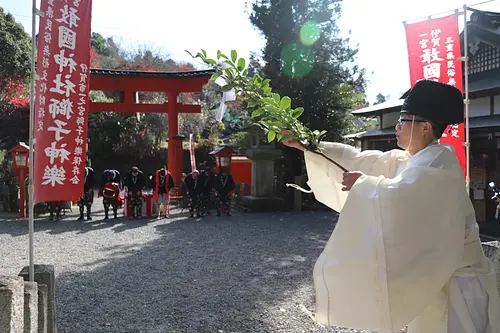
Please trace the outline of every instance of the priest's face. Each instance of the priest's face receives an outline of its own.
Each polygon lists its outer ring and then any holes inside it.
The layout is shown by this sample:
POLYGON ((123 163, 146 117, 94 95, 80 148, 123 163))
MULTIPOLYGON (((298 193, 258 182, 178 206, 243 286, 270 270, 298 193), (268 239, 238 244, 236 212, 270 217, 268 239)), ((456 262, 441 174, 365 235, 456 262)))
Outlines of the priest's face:
POLYGON ((423 133, 422 128, 422 124, 426 121, 414 116, 406 113, 402 113, 397 123, 395 128, 396 132, 397 143, 400 148, 404 149, 408 149, 412 146, 418 146, 422 140, 423 133))

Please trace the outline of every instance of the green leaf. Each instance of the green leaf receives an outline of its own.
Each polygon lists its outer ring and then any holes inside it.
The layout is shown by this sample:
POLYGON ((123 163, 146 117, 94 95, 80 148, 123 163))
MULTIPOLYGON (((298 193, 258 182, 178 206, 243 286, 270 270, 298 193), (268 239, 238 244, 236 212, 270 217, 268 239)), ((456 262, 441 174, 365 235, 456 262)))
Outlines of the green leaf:
POLYGON ((288 96, 284 96, 281 100, 280 104, 280 108, 283 110, 288 110, 290 108, 291 104, 291 100, 288 96))
POLYGON ((297 108, 292 112, 292 117, 296 119, 300 117, 300 116, 304 111, 305 110, 301 107, 297 108))
POLYGON ((272 89, 271 87, 264 87, 263 90, 264 95, 269 95, 271 93, 272 89))
POLYGON ((269 131, 267 137, 269 143, 272 143, 270 142, 274 141, 275 137, 276 137, 276 133, 272 131, 269 131))
POLYGON ((224 85, 221 89, 223 92, 227 92, 234 88, 234 85, 232 84, 226 84, 228 85, 224 85))
POLYGON ((256 106, 257 104, 253 101, 249 101, 251 100, 247 101, 247 106, 248 108, 252 108, 256 106))
POLYGON ((193 56, 193 55, 190 51, 186 50, 184 51, 187 52, 191 57, 195 58, 195 56, 193 56))
POLYGON ((207 57, 207 53, 204 49, 200 50, 202 51, 204 57, 206 58, 207 57))
POLYGON ((246 77, 248 74, 248 70, 246 69, 242 72, 242 76, 246 77))
POLYGON ((244 58, 240 58, 238 61, 238 67, 239 71, 243 71, 245 69, 246 63, 246 62, 244 58))
POLYGON ((237 51, 235 50, 231 50, 231 58, 233 63, 235 63, 237 59, 237 51))
POLYGON ((261 116, 263 113, 264 115, 264 110, 262 109, 256 109, 258 110, 254 110, 252 113, 251 117, 254 118, 261 116))
POLYGON ((280 104, 281 99, 279 94, 275 93, 271 94, 271 95, 275 102, 275 105, 279 106, 280 104))
POLYGON ((270 105, 276 106, 278 105, 275 101, 274 99, 268 97, 264 97, 263 99, 262 97, 262 101, 267 104, 270 105))
POLYGON ((287 134, 282 137, 282 141, 295 140, 297 139, 297 136, 295 134, 291 133, 289 134, 287 134))
POLYGON ((206 60, 205 58, 205 62, 212 65, 216 65, 217 64, 216 60, 207 58, 206 60))
POLYGON ((215 81, 219 76, 219 74, 216 73, 212 74, 212 75, 210 80, 215 81))

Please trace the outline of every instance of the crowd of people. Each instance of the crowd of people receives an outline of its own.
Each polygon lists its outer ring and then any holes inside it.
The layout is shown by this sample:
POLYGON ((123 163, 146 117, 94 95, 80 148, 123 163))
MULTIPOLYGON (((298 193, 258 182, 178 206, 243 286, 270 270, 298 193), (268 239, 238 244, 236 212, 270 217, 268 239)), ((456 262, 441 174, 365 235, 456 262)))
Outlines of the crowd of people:
MULTIPOLYGON (((118 218, 118 210, 123 207, 123 203, 126 196, 126 209, 130 209, 129 218, 138 218, 142 216, 144 196, 148 181, 144 174, 138 167, 134 165, 123 177, 117 169, 108 169, 103 171, 99 183, 97 183, 94 170, 90 167, 85 167, 85 177, 82 194, 77 204, 78 204, 80 214, 77 220, 92 220, 92 205, 94 201, 94 188, 98 187, 98 198, 103 198, 105 220, 109 219, 112 211, 114 219, 118 218), (123 192, 125 197, 121 197, 123 192)), ((222 167, 216 175, 210 168, 206 168, 200 173, 197 169, 183 176, 181 187, 184 195, 188 200, 190 217, 200 217, 210 214, 210 209, 214 206, 218 216, 222 214, 230 216, 231 202, 231 194, 235 187, 234 181, 228 170, 222 167)), ((148 178, 152 189, 155 212, 158 218, 168 218, 170 214, 170 194, 176 185, 173 177, 166 167, 160 167, 148 178)), ((48 206, 51 220, 60 218, 64 202, 49 202, 48 206)))

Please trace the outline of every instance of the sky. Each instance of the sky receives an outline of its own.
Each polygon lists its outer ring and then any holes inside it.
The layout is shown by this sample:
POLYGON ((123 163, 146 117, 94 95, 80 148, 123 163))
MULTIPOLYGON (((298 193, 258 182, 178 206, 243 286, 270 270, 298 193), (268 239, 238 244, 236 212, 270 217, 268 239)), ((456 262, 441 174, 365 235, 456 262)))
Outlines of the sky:
MULTIPOLYGON (((251 51, 260 52, 266 42, 256 29, 250 24, 245 0, 94 0, 92 11, 92 31, 99 33, 106 37, 114 36, 123 46, 130 48, 148 46, 178 61, 194 62, 184 50, 195 52, 204 49, 214 57, 218 49, 226 53, 235 48, 245 59, 251 51)), ((390 99, 398 99, 410 86, 406 39, 403 21, 410 23, 421 21, 427 16, 449 11, 434 17, 449 15, 454 9, 463 8, 463 0, 421 0, 417 1, 399 0, 346 0, 343 4, 343 11, 339 26, 344 36, 350 36, 352 46, 358 46, 359 51, 356 63, 367 70, 368 88, 367 93, 369 102, 374 102, 376 94, 390 95, 390 99)), ((14 15, 19 22, 23 24, 27 32, 31 34, 31 0, 1 0, 0 6, 14 15)), ((477 5, 482 0, 475 0, 469 7, 481 10, 500 12, 500 0, 477 5)), ((458 17, 460 30, 462 31, 464 15, 458 17)), ((203 69, 202 64, 193 63, 203 69)))

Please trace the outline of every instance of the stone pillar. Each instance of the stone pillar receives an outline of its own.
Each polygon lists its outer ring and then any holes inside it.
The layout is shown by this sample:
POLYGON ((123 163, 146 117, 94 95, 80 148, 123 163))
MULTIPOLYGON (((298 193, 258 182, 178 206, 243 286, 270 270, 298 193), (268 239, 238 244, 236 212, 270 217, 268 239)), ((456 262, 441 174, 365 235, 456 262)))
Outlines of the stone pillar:
POLYGON ((48 289, 47 285, 39 284, 38 285, 38 333, 47 333, 47 321, 48 301, 48 289))
MULTIPOLYGON (((57 333, 56 320, 56 315, 55 292, 55 280, 54 265, 35 265, 35 275, 34 280, 40 285, 46 285, 48 293, 47 294, 47 333, 57 333)), ((23 277, 25 281, 29 281, 29 267, 27 266, 22 269, 19 275, 23 277)))
POLYGON ((270 156, 262 156, 269 151, 261 151, 251 150, 247 156, 252 159, 252 196, 259 197, 272 197, 274 194, 274 169, 275 159, 270 156), (269 157, 271 159, 256 159, 260 157, 261 158, 269 157))
POLYGON ((25 281, 24 284, 24 333, 38 333, 38 287, 36 282, 31 282, 25 281))
POLYGON ((274 147, 274 143, 269 145, 261 129, 255 126, 247 132, 250 134, 252 148, 246 151, 246 157, 252 160, 252 185, 251 189, 252 195, 242 197, 242 203, 243 207, 252 211, 278 211, 282 209, 283 203, 282 198, 275 197, 274 188, 274 177, 275 173, 274 169, 275 161, 282 156, 282 152, 274 147))
POLYGON ((24 325, 24 282, 22 278, 4 277, 0 277, 0 332, 5 333, 23 333, 24 325))

